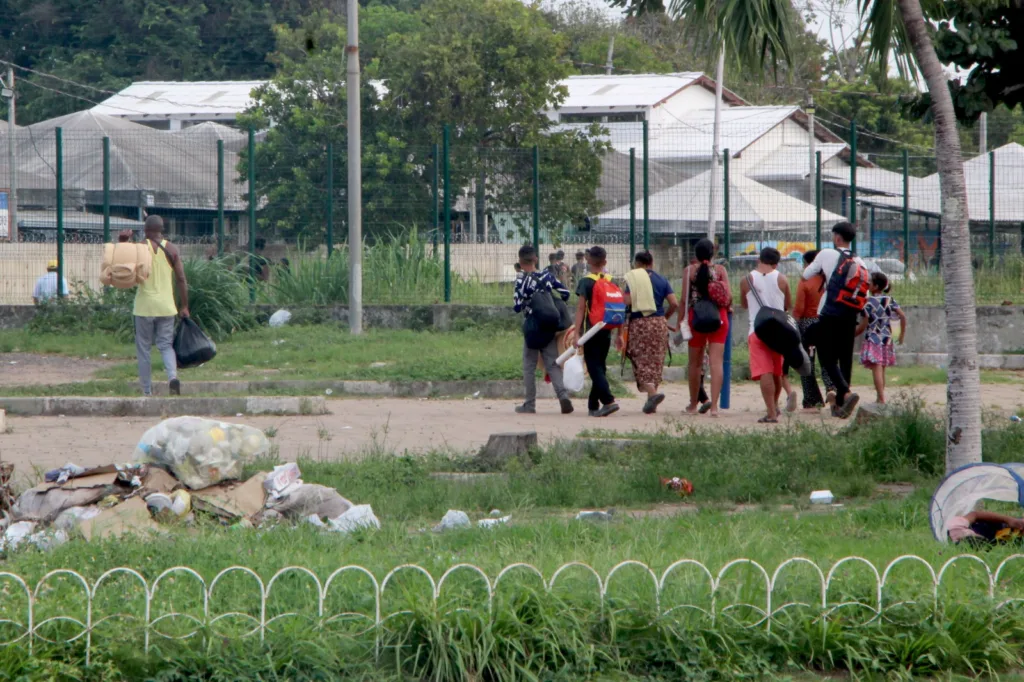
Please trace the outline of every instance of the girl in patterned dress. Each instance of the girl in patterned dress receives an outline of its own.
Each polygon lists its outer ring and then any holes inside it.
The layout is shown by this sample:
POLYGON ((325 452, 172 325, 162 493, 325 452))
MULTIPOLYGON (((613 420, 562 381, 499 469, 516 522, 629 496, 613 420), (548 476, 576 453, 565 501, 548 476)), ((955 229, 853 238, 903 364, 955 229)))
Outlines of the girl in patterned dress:
POLYGON ((885 403, 884 391, 885 387, 885 368, 895 364, 895 353, 891 322, 895 317, 900 320, 899 344, 903 343, 907 325, 906 316, 900 307, 888 293, 890 289, 887 276, 877 271, 871 275, 870 298, 863 312, 855 334, 866 333, 861 352, 861 363, 872 372, 878 403, 885 403))

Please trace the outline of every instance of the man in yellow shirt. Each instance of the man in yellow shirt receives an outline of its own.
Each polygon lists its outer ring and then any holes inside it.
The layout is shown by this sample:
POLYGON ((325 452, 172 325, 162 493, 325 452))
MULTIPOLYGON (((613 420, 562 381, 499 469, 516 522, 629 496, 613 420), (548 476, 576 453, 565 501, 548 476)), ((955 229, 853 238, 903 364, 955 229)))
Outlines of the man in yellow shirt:
POLYGON ((176 356, 173 347, 176 316, 189 317, 188 287, 180 254, 177 248, 163 237, 163 221, 161 217, 154 215, 147 217, 144 226, 146 245, 153 250, 153 262, 150 277, 137 288, 134 307, 134 317, 138 368, 142 390, 145 397, 152 394, 151 348, 155 344, 162 357, 169 382, 170 394, 180 395, 180 382, 177 376, 176 356), (175 282, 177 286, 179 308, 175 301, 175 282))

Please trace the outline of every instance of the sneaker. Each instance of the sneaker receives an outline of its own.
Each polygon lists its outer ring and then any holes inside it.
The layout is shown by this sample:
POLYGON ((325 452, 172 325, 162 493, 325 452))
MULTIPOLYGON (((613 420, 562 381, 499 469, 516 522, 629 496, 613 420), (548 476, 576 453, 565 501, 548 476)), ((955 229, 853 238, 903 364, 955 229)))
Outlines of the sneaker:
POLYGON ((574 409, 573 405, 570 399, 566 398, 567 399, 559 399, 561 410, 562 415, 574 413, 574 409))
POLYGON ((612 403, 595 410, 590 410, 589 415, 593 417, 605 417, 617 412, 620 408, 617 403, 612 403))
POLYGON ((655 414, 658 406, 665 400, 665 395, 659 393, 648 398, 645 403, 642 410, 644 414, 655 414))
POLYGON ((525 405, 519 405, 515 407, 515 413, 520 414, 536 414, 536 410, 535 407, 530 407, 524 404, 525 405))
POLYGON ((181 392, 181 385, 179 379, 176 378, 169 381, 169 391, 170 395, 176 396, 180 396, 181 392))
POLYGON ((855 393, 849 393, 842 405, 834 408, 833 413, 835 416, 841 419, 846 419, 850 417, 856 408, 859 401, 859 396, 855 393))

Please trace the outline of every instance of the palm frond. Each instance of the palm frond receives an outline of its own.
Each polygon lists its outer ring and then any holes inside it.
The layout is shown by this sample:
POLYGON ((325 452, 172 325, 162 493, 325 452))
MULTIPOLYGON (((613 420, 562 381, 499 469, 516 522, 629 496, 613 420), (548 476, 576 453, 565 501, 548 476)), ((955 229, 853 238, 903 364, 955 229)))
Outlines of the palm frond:
MULTIPOLYGON (((899 75, 903 78, 917 80, 917 75, 913 59, 913 52, 897 0, 858 0, 859 9, 862 17, 866 20, 863 25, 863 33, 869 37, 869 59, 876 60, 880 67, 880 73, 883 78, 888 74, 890 61, 894 59, 899 75)), ((920 0, 925 19, 938 20, 944 18, 947 13, 942 0, 920 0)))
POLYGON ((686 20, 687 24, 705 30, 711 39, 724 44, 727 56, 745 66, 762 68, 766 65, 776 66, 780 61, 790 62, 793 41, 794 9, 790 0, 671 0, 669 11, 676 18, 686 20))

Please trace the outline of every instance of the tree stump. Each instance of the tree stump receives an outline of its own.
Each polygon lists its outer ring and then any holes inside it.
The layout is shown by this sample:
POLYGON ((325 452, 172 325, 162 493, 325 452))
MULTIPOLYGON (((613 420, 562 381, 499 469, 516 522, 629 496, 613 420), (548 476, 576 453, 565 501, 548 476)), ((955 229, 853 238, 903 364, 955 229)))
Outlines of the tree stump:
POLYGON ((527 454, 531 448, 536 448, 538 444, 538 437, 535 431, 529 432, 515 432, 491 434, 487 443, 478 454, 477 459, 488 468, 499 468, 507 461, 527 454))
POLYGON ((870 403, 860 405, 854 419, 854 423, 859 426, 876 422, 893 416, 895 411, 886 404, 870 403))

